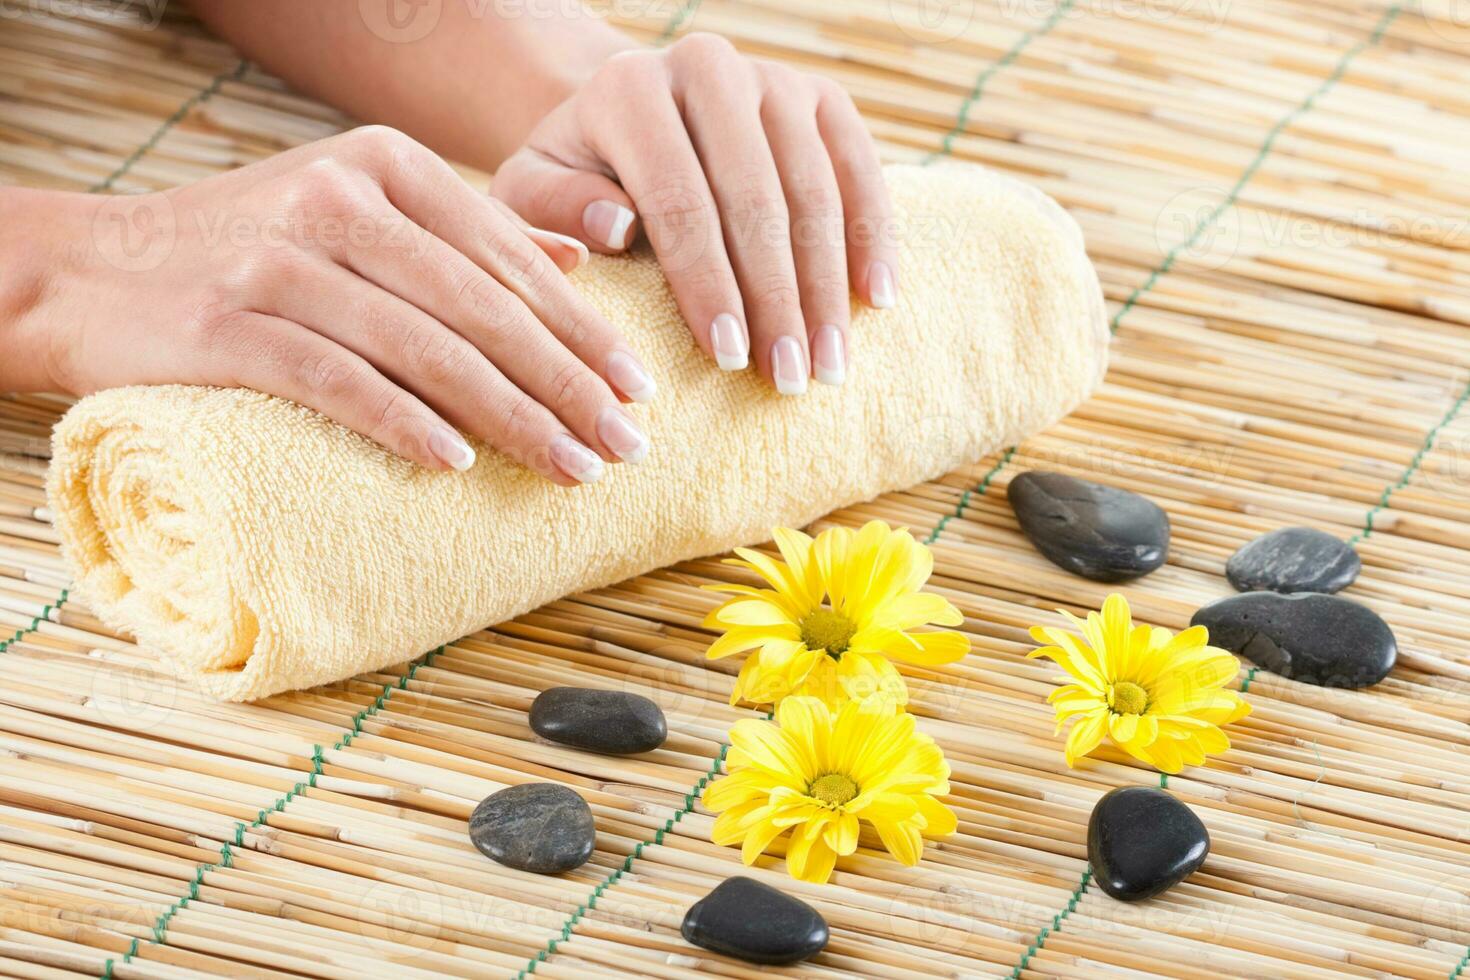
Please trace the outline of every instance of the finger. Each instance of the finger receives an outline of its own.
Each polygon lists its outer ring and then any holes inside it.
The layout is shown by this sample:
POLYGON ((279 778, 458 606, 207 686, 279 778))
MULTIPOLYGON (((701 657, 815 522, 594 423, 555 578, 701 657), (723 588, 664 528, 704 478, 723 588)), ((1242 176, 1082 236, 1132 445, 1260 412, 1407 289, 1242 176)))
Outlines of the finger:
POLYGON ((876 147, 850 98, 836 83, 822 80, 817 120, 828 155, 834 166, 842 198, 846 229, 849 277, 862 299, 874 308, 891 308, 897 301, 898 261, 891 233, 892 209, 876 147))
MULTIPOLYGON (((428 233, 425 237, 409 233, 426 248, 442 252, 433 239, 441 241, 516 295, 540 324, 618 396, 634 401, 649 401, 657 391, 654 379, 616 329, 567 281, 534 238, 521 232, 525 224, 500 201, 477 193, 438 157, 428 153, 406 168, 401 167, 386 180, 384 189, 391 205, 428 233)), ((530 368, 572 371, 560 353, 554 363, 530 368)), ((589 429, 562 415, 567 424, 589 439, 589 429)), ((623 444, 621 452, 614 452, 606 457, 627 459, 630 448, 623 444)), ((462 261, 453 264, 466 276, 471 274, 462 261)), ((477 288, 488 294, 494 291, 482 282, 477 288)), ((610 420, 627 414, 609 413, 610 420)), ((524 365, 524 358, 514 358, 517 365, 524 365)))
POLYGON ((814 376, 820 383, 841 385, 846 378, 850 305, 841 197, 835 174, 815 121, 815 101, 794 97, 801 89, 801 80, 782 68, 767 78, 767 96, 761 109, 768 139, 781 179, 790 218, 792 248, 814 376))
POLYGON ((294 282, 286 282, 276 304, 316 332, 345 347, 439 411, 449 421, 471 433, 508 458, 563 486, 593 481, 601 474, 601 463, 595 455, 576 440, 552 413, 529 397, 469 341, 412 305, 341 267, 327 263, 294 282), (307 277, 315 286, 305 288, 307 277))
POLYGON ((760 119, 762 91, 754 67, 723 40, 713 38, 709 43, 676 52, 676 87, 682 86, 679 74, 687 73, 687 82, 683 82, 685 122, 718 207, 726 246, 746 307, 752 350, 760 372, 785 396, 805 393, 809 374, 807 341, 790 235, 790 218, 780 177, 760 119))
POLYGON ((525 147, 506 161, 497 172, 492 187, 493 192, 533 225, 575 238, 599 252, 614 253, 624 250, 635 240, 638 228, 632 200, 613 180, 601 173, 569 167, 536 149, 525 147))
MULTIPOLYGON (((349 269, 422 311, 474 346, 535 408, 507 392, 497 392, 494 415, 480 423, 490 431, 485 439, 534 469, 543 455, 576 482, 590 483, 602 477, 604 461, 640 461, 646 454, 648 441, 606 383, 558 340, 517 295, 457 250, 400 214, 401 227, 393 234, 416 260, 406 261, 401 249, 355 248, 348 251, 349 269)), ((516 234, 527 263, 548 260, 522 236, 516 234)), ((539 275, 562 279, 554 268, 539 275)))
POLYGON ((492 197, 488 200, 496 210, 544 251, 563 273, 569 274, 587 262, 589 257, 588 248, 578 240, 556 232, 532 226, 501 200, 492 197))
POLYGON ((419 399, 391 382, 358 355, 303 326, 278 317, 242 311, 211 331, 204 353, 221 385, 246 387, 286 398, 311 408, 374 441, 390 451, 434 470, 466 470, 475 463, 475 453, 460 435, 419 399))
POLYGON ((602 68, 609 90, 640 93, 639 97, 611 100, 601 108, 602 134, 600 150, 635 203, 643 227, 682 313, 697 341, 727 372, 746 368, 750 349, 744 306, 722 235, 720 217, 699 159, 689 138, 660 63, 648 58, 617 55, 602 68))

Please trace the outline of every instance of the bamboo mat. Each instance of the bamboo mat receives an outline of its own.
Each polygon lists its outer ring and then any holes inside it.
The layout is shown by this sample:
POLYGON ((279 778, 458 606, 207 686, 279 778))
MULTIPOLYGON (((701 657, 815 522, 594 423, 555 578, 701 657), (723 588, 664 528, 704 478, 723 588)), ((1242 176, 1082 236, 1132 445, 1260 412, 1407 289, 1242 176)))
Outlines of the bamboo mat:
MULTIPOLYGON (((1046 434, 934 482, 832 515, 824 525, 885 516, 933 542, 938 588, 965 612, 975 652, 952 668, 908 671, 916 712, 950 757, 960 830, 909 870, 867 848, 840 863, 828 887, 791 882, 769 858, 751 873, 815 904, 834 928, 827 951, 789 973, 810 976, 1460 977, 1470 959, 1470 653, 1470 468, 1470 387, 1470 27, 1453 1, 1417 6, 1360 0, 860 0, 653 0, 615 5, 624 25, 650 40, 715 30, 746 50, 832 74, 851 90, 891 160, 972 159, 1025 176, 1059 199, 1082 222, 1111 304, 1116 336, 1110 379, 1097 397, 1046 434), (1177 629, 1202 602, 1227 593, 1223 561, 1253 535, 1305 522, 1356 541, 1365 569, 1348 594, 1383 614, 1401 641, 1400 665, 1372 691, 1325 690, 1247 671, 1239 679, 1256 711, 1231 729, 1232 751, 1166 781, 1208 824, 1214 848, 1204 869, 1159 899, 1129 907, 1102 896, 1085 873, 1085 818, 1102 791, 1161 779, 1113 750, 1066 770, 1045 701, 1055 669, 1026 659, 1025 625, 1100 604, 1107 589, 1049 566, 1022 539, 1003 496, 1008 480, 1030 467, 1060 470, 1144 492, 1169 510, 1175 534, 1169 565, 1125 589, 1139 618, 1177 629)), ((727 725, 752 712, 726 707, 734 665, 704 662, 700 618, 716 599, 696 587, 736 573, 701 560, 556 603, 388 672, 248 706, 210 704, 156 672, 146 652, 108 631, 68 594, 41 492, 48 430, 63 400, 28 396, 0 409, 0 704, 0 974, 31 977, 340 976, 755 977, 757 969, 683 944, 677 930, 686 906, 740 866, 737 850, 713 846, 697 793, 719 768, 727 725), (576 787, 598 816, 598 851, 589 865, 559 878, 527 877, 483 860, 466 841, 464 821, 479 798, 507 784, 548 778, 576 787), (627 688, 656 698, 671 718, 668 744, 643 758, 606 760, 534 740, 524 714, 539 689, 566 683, 627 688)), ((196 179, 343 128, 341 116, 287 91, 172 9, 155 28, 143 11, 102 3, 8 5, 0 25, 0 181, 51 188, 138 191, 196 179)))

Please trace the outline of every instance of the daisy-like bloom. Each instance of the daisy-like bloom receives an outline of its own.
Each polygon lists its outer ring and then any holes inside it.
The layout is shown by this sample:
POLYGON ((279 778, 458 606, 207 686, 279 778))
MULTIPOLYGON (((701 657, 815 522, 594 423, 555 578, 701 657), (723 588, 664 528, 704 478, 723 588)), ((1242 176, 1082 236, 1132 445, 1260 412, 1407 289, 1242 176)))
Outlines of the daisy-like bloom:
POLYGON ((1175 635, 1165 629, 1132 623, 1127 601, 1116 592, 1106 599, 1101 614, 1090 612, 1085 623, 1063 611, 1081 634, 1050 627, 1033 627, 1030 635, 1044 646, 1029 655, 1049 657, 1063 668, 1072 682, 1055 690, 1048 699, 1055 707, 1057 733, 1070 720, 1074 721, 1064 749, 1068 767, 1089 754, 1108 736, 1130 755, 1171 775, 1179 772, 1185 764, 1199 765, 1207 755, 1226 751, 1231 743, 1220 727, 1249 715, 1250 707, 1236 692, 1223 688, 1238 674, 1238 659, 1225 651, 1208 645, 1208 630, 1197 625, 1175 635))
POLYGON ((914 866, 923 854, 924 838, 954 833, 957 818, 935 796, 949 793, 949 766, 932 738, 915 730, 913 718, 882 699, 846 702, 835 713, 815 697, 789 697, 778 706, 775 722, 745 719, 733 725, 726 763, 730 774, 711 783, 702 795, 705 806, 719 814, 711 837, 717 845, 742 844, 742 860, 749 866, 777 838, 791 830, 786 849, 787 870, 793 878, 819 883, 827 882, 837 857, 855 852, 862 821, 874 827, 883 846, 905 865, 914 866))
POLYGON ((930 667, 955 661, 969 652, 969 638, 952 630, 910 632, 922 625, 959 626, 965 618, 951 603, 936 594, 919 591, 933 570, 933 555, 905 530, 893 530, 881 521, 871 521, 857 532, 841 527, 825 530, 815 538, 790 528, 773 528, 773 536, 784 562, 743 547, 735 550, 739 558, 726 561, 754 570, 770 588, 731 584, 706 586, 713 590, 736 594, 706 617, 704 626, 726 630, 707 651, 710 660, 751 651, 741 668, 730 703, 743 699, 758 704, 778 703, 789 695, 816 696, 833 709, 847 700, 882 696, 901 706, 908 702, 906 686, 889 659, 930 667))

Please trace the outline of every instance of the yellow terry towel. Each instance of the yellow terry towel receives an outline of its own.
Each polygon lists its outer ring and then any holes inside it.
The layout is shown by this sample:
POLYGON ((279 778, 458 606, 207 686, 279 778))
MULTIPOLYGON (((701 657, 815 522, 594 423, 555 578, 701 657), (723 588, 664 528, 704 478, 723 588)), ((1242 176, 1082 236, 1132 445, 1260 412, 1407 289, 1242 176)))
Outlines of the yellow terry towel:
POLYGON ((651 256, 596 258, 574 276, 580 289, 626 336, 660 383, 655 403, 637 407, 653 447, 644 465, 612 465, 599 484, 559 489, 487 450, 468 473, 429 473, 301 406, 249 391, 177 386, 110 390, 79 401, 56 428, 48 490, 79 592, 107 622, 128 630, 177 672, 221 699, 246 700, 377 670, 570 593, 611 583, 660 566, 766 539, 772 524, 803 525, 833 509, 931 479, 1062 418, 1094 389, 1105 369, 1107 334, 1101 291, 1075 224, 1054 202, 1029 186, 976 167, 888 168, 902 244, 902 284, 897 309, 855 311, 848 384, 837 389, 815 384, 804 397, 780 397, 752 372, 722 373, 695 347, 651 256))

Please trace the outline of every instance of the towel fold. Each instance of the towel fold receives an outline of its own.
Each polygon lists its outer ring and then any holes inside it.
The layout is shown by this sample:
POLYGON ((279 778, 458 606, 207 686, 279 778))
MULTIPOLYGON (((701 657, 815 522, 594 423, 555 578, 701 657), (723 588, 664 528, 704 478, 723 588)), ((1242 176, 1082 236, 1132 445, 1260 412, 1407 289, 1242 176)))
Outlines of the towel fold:
POLYGON ((48 491, 76 588, 103 619, 132 633, 174 670, 219 699, 247 700, 380 669, 570 593, 618 581, 660 566, 766 539, 773 523, 800 526, 836 508, 924 481, 1015 442, 1060 418, 1094 390, 1104 371, 1108 333, 1101 291, 1075 223, 1047 196, 1011 178, 968 165, 887 168, 902 246, 899 304, 889 311, 854 310, 848 384, 812 387, 804 397, 780 397, 752 372, 724 374, 694 345, 652 257, 596 257, 573 277, 580 290, 625 336, 659 381, 657 401, 635 408, 651 439, 652 453, 642 466, 614 465, 596 485, 560 489, 480 446, 479 462, 467 473, 438 473, 415 467, 306 408, 256 392, 180 386, 115 389, 80 400, 56 427, 48 491))

